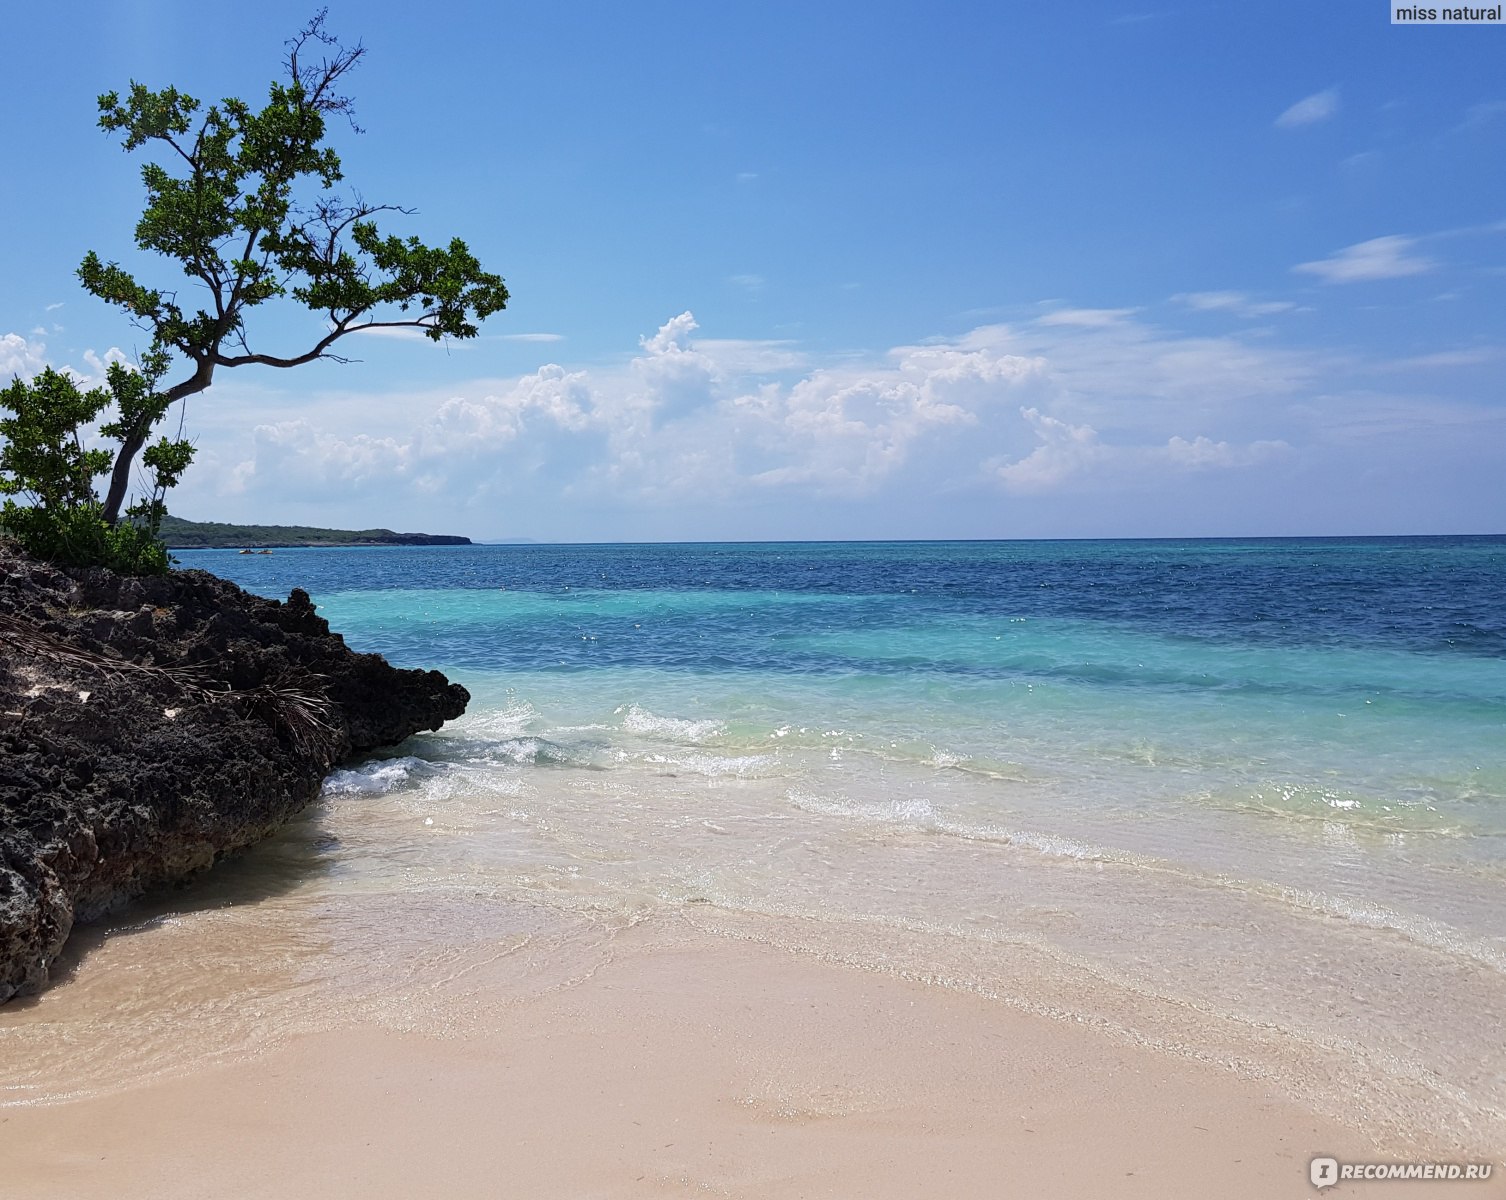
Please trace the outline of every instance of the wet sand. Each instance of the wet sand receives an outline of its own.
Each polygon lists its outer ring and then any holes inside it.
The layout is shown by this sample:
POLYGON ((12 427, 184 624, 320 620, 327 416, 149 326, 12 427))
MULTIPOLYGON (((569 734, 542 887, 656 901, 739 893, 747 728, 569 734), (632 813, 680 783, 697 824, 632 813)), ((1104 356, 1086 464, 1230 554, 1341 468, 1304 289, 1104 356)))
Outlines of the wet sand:
MULTIPOLYGON (((474 998, 504 993, 508 959, 480 966, 468 977, 463 1021, 435 1020, 435 1035, 363 1025, 298 1036, 261 1053, 67 1103, 0 1109, 1 1192, 36 1199, 225 1197, 614 1197, 697 1195, 736 1197, 1267 1197, 1318 1195, 1307 1180, 1313 1154, 1363 1162, 1381 1157, 1363 1133, 1315 1115, 1260 1083, 985 999, 756 944, 679 931, 669 939, 646 928, 625 930, 592 973, 533 995, 489 1004, 474 998)), ((1501 1168, 1489 1184, 1343 1183, 1325 1196, 1501 1196, 1501 1168)))

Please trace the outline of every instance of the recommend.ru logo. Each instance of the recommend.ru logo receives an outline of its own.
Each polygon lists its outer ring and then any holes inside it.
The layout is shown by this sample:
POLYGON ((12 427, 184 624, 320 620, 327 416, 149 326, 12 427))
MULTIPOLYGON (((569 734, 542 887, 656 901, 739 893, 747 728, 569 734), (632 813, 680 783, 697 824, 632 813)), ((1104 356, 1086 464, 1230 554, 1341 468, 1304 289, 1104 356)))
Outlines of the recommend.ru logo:
POLYGON ((1310 1182, 1320 1190, 1343 1181, 1360 1180, 1374 1181, 1393 1180, 1481 1181, 1491 1178, 1494 1163, 1424 1162, 1344 1163, 1330 1156, 1317 1156, 1310 1161, 1310 1182))

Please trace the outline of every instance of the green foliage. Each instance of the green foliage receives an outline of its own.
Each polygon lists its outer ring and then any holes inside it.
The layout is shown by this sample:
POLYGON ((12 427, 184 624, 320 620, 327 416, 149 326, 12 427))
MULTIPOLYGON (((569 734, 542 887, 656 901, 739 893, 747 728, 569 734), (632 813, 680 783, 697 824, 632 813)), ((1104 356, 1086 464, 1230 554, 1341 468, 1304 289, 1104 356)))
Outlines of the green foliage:
POLYGON ((30 381, 16 379, 0 395, 0 408, 11 415, 0 418, 0 493, 8 497, 0 509, 0 527, 13 534, 30 553, 48 561, 81 566, 103 565, 126 574, 156 574, 167 570, 168 556, 159 535, 165 491, 175 484, 193 457, 193 448, 187 441, 162 439, 142 456, 149 473, 150 493, 128 511, 129 521, 110 523, 95 492, 94 479, 110 470, 116 455, 103 448, 85 448, 83 432, 112 405, 122 418, 101 427, 101 436, 120 440, 124 435, 122 422, 162 409, 154 386, 166 364, 164 356, 148 354, 140 372, 113 362, 107 372, 107 386, 83 391, 70 376, 48 368, 30 381))
MULTIPOLYGON (((105 449, 85 449, 80 431, 90 425, 111 402, 111 394, 102 387, 82 393, 72 378, 49 367, 28 383, 18 378, 0 394, 0 406, 14 415, 0 419, 0 435, 6 442, 0 449, 0 495, 26 495, 38 510, 57 511, 77 509, 95 500, 93 478, 110 470, 112 455, 105 449)), ((16 502, 6 500, 6 524, 13 527, 10 516, 16 502)))
POLYGON ((346 530, 301 526, 231 524, 218 522, 193 522, 169 515, 163 519, 160 532, 168 546, 181 549, 315 546, 466 545, 469 539, 452 535, 395 532, 384 528, 346 530))
MULTIPOLYGON (((464 242, 456 238, 441 247, 378 233, 376 215, 402 210, 335 193, 343 174, 339 157, 325 141, 327 118, 344 117, 354 126, 352 101, 338 92, 343 79, 363 58, 363 47, 344 47, 324 30, 322 12, 289 43, 285 82, 274 82, 261 108, 231 97, 208 107, 171 87, 156 92, 134 81, 124 98, 114 91, 99 97, 100 128, 120 136, 125 151, 157 151, 163 161, 149 161, 141 169, 147 204, 135 231, 136 246, 173 260, 193 285, 202 307, 183 307, 173 286, 154 286, 90 251, 77 272, 88 292, 120 308, 164 350, 187 360, 188 375, 163 392, 165 405, 210 387, 216 369, 255 364, 288 368, 321 358, 347 362, 331 349, 339 339, 362 330, 398 327, 421 328, 430 339, 477 337, 479 321, 505 308, 509 296, 501 276, 483 270, 464 242), (326 332, 311 344, 275 354, 253 346, 246 318, 261 305, 281 298, 322 316, 326 332)), ((146 412, 121 422, 125 434, 105 502, 107 519, 114 519, 124 495, 130 465, 159 417, 146 412)))
POLYGON ((82 392, 69 377, 49 369, 28 383, 16 380, 0 397, 12 417, 0 421, 0 495, 26 497, 28 504, 6 499, 0 521, 34 553, 65 564, 106 564, 134 574, 165 570, 168 559, 159 537, 165 491, 176 484, 193 457, 192 445, 180 438, 147 443, 173 404, 210 387, 217 369, 257 364, 287 368, 323 358, 346 362, 330 349, 339 339, 362 330, 397 327, 420 328, 431 339, 476 337, 480 321, 504 308, 509 297, 501 276, 484 271, 461 239, 440 247, 378 233, 376 215, 401 210, 334 193, 342 178, 340 158, 325 141, 329 116, 353 119, 352 101, 337 90, 365 51, 342 46, 324 30, 322 11, 288 45, 285 82, 273 82, 261 109, 231 97, 207 108, 171 86, 156 92, 134 81, 123 99, 116 91, 99 97, 99 127, 120 137, 124 150, 159 154, 141 167, 147 202, 135 230, 135 244, 174 263, 202 306, 180 305, 176 283, 158 287, 90 251, 77 271, 85 290, 124 311, 152 340, 138 371, 112 363, 105 387, 82 392), (321 316, 324 332, 312 344, 281 355, 252 348, 246 314, 279 298, 321 316), (123 504, 138 455, 147 475, 147 495, 126 509, 123 504), (113 415, 98 431, 118 449, 86 448, 83 433, 113 407, 113 415), (158 386, 175 363, 186 363, 187 374, 165 389, 158 386), (93 481, 106 473, 110 479, 101 502, 93 481))

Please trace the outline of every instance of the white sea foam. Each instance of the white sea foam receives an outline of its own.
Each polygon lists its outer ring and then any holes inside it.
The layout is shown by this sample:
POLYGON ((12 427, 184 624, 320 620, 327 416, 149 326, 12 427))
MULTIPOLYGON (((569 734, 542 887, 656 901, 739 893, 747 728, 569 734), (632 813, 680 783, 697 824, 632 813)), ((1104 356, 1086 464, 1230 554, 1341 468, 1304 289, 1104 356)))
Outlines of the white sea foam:
POLYGON ((526 701, 511 701, 505 707, 480 710, 465 715, 449 727, 456 733, 477 739, 484 738, 502 740, 520 737, 526 734, 538 715, 533 705, 526 701))
POLYGON ((323 796, 385 795, 409 786, 417 779, 436 774, 444 769, 443 765, 406 755, 400 758, 372 761, 351 769, 335 771, 324 780, 322 792, 323 796))
POLYGON ((533 765, 543 762, 555 762, 568 761, 568 757, 563 750, 545 739, 534 737, 516 737, 489 742, 473 748, 467 756, 470 761, 487 764, 518 765, 533 765))
POLYGON ((776 761, 773 756, 761 755, 728 756, 702 752, 691 752, 676 754, 651 753, 640 756, 624 755, 623 761, 636 761, 659 767, 666 767, 714 778, 731 776, 743 777, 758 773, 776 761))
POLYGON ((679 741, 702 742, 723 732, 724 724, 717 720, 692 720, 658 715, 637 705, 633 704, 615 710, 619 714, 623 714, 622 727, 625 731, 679 741))
POLYGON ((929 800, 914 797, 865 802, 825 799, 791 788, 786 794, 791 804, 803 811, 850 820, 910 828, 920 832, 936 833, 969 841, 979 841, 1019 847, 1047 856, 1093 862, 1115 862, 1127 865, 1160 865, 1158 861, 1057 835, 1003 828, 999 826, 959 822, 943 817, 929 800))
POLYGON ((794 788, 785 793, 791 804, 804 811, 820 815, 887 825, 908 827, 924 831, 940 830, 940 821, 931 802, 920 798, 900 798, 891 800, 864 802, 818 797, 794 788))
POLYGON ((1380 903, 1332 895, 1325 892, 1279 886, 1246 888, 1251 891, 1272 893, 1293 906, 1317 912, 1358 925, 1389 931, 1425 947, 1472 960, 1500 972, 1506 972, 1506 946, 1498 939, 1487 940, 1467 935, 1439 921, 1413 914, 1405 914, 1380 903))

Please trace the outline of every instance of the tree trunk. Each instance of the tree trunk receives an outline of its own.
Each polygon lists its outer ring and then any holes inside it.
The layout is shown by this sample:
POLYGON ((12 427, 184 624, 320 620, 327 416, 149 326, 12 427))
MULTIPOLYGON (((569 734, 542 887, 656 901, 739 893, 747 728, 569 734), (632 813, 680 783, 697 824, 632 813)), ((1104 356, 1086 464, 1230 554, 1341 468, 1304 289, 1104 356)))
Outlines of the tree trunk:
POLYGON ((109 488, 104 505, 103 517, 107 524, 113 526, 117 523, 119 515, 129 484, 130 471, 135 458, 144 445, 150 432, 149 426, 132 432, 122 444, 116 456, 109 488))
MULTIPOLYGON (((129 487, 131 467, 150 435, 157 418, 148 418, 139 428, 132 430, 117 452, 102 515, 107 525, 116 526, 129 487)), ((212 359, 207 358, 200 361, 193 375, 162 394, 164 399, 163 414, 177 401, 207 389, 211 385, 215 364, 212 359)))

